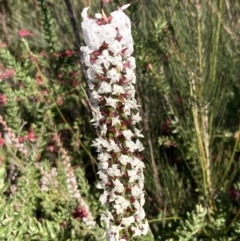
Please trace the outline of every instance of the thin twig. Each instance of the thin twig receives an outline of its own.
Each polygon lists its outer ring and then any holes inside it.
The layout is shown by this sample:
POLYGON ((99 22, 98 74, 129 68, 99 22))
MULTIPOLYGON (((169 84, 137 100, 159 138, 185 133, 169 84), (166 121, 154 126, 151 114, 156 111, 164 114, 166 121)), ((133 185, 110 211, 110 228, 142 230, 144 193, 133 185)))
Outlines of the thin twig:
POLYGON ((74 32, 75 38, 75 44, 76 48, 78 51, 80 63, 81 68, 83 73, 83 77, 86 84, 87 92, 87 97, 91 96, 90 95, 90 94, 87 83, 87 75, 86 70, 84 66, 84 63, 83 56, 80 50, 81 45, 80 41, 79 32, 75 17, 74 16, 72 5, 70 1, 71 0, 64 0, 65 3, 68 11, 68 13, 71 23, 74 32))
MULTIPOLYGON (((157 194, 156 197, 158 203, 162 208, 163 202, 163 196, 162 189, 160 181, 159 174, 156 161, 155 160, 154 155, 153 146, 150 133, 150 130, 148 118, 148 113, 144 113, 142 109, 141 110, 141 116, 143 116, 143 125, 145 132, 146 137, 148 144, 150 155, 151 163, 151 167, 153 172, 154 182, 157 194)), ((143 106, 142 99, 141 101, 140 95, 137 95, 137 99, 140 106, 143 106)), ((138 86, 136 86, 136 91, 140 94, 138 86)))

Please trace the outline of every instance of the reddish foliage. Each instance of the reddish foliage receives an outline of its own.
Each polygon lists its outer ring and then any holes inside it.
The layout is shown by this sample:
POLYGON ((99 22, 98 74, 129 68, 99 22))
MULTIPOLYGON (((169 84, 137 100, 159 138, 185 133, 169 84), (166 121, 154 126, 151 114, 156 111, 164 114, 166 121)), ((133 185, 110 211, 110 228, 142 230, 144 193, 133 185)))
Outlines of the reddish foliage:
POLYGON ((0 82, 5 79, 10 78, 14 76, 15 72, 13 69, 4 69, 4 67, 2 66, 0 66, 0 82))
POLYGON ((229 190, 229 194, 231 199, 234 201, 239 201, 240 199, 240 191, 233 188, 229 190))
POLYGON ((73 216, 75 219, 80 218, 84 218, 88 216, 88 214, 87 210, 83 207, 80 207, 76 208, 73 212, 73 216))
POLYGON ((22 29, 20 30, 19 31, 19 36, 22 37, 27 37, 28 36, 32 37, 35 35, 28 30, 22 29))
POLYGON ((0 106, 3 106, 7 104, 7 96, 4 94, 0 94, 0 106))
POLYGON ((56 102, 58 106, 59 106, 63 105, 63 98, 61 97, 59 97, 56 102))
POLYGON ((30 129, 28 135, 28 140, 33 141, 35 140, 35 135, 33 129, 30 129))
POLYGON ((1 137, 2 135, 1 131, 0 133, 0 146, 3 146, 5 142, 3 138, 1 137))

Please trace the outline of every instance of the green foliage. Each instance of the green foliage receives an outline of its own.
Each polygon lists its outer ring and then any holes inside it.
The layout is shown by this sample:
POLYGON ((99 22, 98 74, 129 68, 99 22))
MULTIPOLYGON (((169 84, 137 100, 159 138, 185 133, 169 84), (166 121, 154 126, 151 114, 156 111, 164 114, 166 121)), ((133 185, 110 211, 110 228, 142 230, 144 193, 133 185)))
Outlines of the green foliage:
POLYGON ((184 221, 182 221, 180 222, 181 228, 178 228, 176 232, 178 237, 180 241, 191 240, 197 240, 196 237, 197 234, 201 232, 201 231, 206 225, 205 217, 207 213, 207 209, 203 208, 201 205, 197 205, 196 210, 196 211, 191 213, 187 213, 187 219, 184 221))
MULTIPOLYGON (((145 136, 145 151, 144 158, 146 167, 145 176, 146 201, 145 208, 153 236, 149 234, 140 240, 239 240, 240 231, 239 138, 239 103, 240 26, 239 22, 240 6, 237 0, 230 1, 156 0, 133 1, 127 12, 132 20, 133 34, 137 64, 137 95, 143 118, 142 128, 145 136)), ((96 178, 96 164, 95 155, 90 146, 96 134, 89 123, 91 116, 84 91, 83 74, 79 65, 78 49, 74 46, 74 36, 64 3, 52 0, 24 1, 0 1, 1 30, 0 57, 0 114, 17 139, 27 151, 25 155, 13 140, 9 141, 9 130, 0 122, 0 142, 4 136, 5 143, 0 149, 0 240, 99 240, 104 231, 100 227, 99 214, 102 209, 99 205, 98 199, 100 194, 95 188, 96 178), (96 228, 89 228, 82 219, 73 215, 79 204, 70 194, 66 184, 67 179, 62 157, 53 139, 54 134, 59 134, 63 146, 69 155, 81 195, 87 203, 97 223, 96 228), (43 176, 52 172, 55 167, 57 173, 48 184, 48 191, 43 190, 43 176), (31 31, 24 38, 17 34, 21 28, 31 31)), ((73 0, 72 3, 78 26, 81 21, 81 11, 84 6, 90 5, 90 13, 99 12, 99 3, 95 1, 80 1, 73 0)), ((126 2, 118 0, 106 5, 106 12, 110 12, 126 2)))
POLYGON ((39 2, 41 12, 43 25, 44 31, 44 36, 48 45, 48 48, 50 53, 54 52, 57 44, 56 37, 56 36, 54 33, 54 28, 53 23, 54 21, 50 14, 50 10, 47 6, 47 1, 43 0, 38 0, 38 4, 39 2))

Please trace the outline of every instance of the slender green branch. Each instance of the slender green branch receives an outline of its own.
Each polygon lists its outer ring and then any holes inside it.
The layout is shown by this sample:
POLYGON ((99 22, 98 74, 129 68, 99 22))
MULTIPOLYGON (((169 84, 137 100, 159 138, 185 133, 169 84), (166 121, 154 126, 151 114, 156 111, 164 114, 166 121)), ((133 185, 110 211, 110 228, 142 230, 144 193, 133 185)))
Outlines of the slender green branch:
POLYGON ((222 18, 223 4, 223 0, 220 0, 219 7, 218 16, 217 25, 217 29, 215 35, 214 47, 213 56, 212 73, 212 81, 215 82, 216 76, 216 72, 217 60, 218 50, 220 35, 221 26, 222 22, 222 18))

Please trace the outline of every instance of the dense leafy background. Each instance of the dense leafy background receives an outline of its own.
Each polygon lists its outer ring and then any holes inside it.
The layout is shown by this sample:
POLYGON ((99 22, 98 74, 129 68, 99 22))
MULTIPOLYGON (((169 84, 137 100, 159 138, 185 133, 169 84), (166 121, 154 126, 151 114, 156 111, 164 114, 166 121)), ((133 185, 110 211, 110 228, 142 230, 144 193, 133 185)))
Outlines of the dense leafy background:
MULTIPOLYGON (((240 200, 239 160, 240 87, 239 83, 240 49, 240 5, 238 0, 203 1, 199 0, 139 0, 133 1, 127 12, 131 19, 137 65, 137 98, 141 106, 143 121, 141 127, 145 135, 145 149, 143 159, 146 165, 145 176, 146 203, 145 208, 153 236, 149 236, 148 240, 240 240, 239 204, 240 200)), ((64 1, 42 0, 1 0, 0 5, 0 41, 0 113, 18 137, 25 137, 24 144, 28 151, 28 156, 23 156, 10 145, 0 147, 1 173, 1 197, 0 236, 4 240, 94 240, 103 233, 99 219, 102 208, 98 204, 99 191, 95 189, 97 177, 96 154, 90 143, 96 136, 94 128, 90 125, 91 115, 86 98, 83 72, 79 63, 78 49, 75 44, 76 40, 64 1), (78 181, 80 192, 87 201, 93 214, 97 221, 97 229, 90 229, 72 214, 77 207, 75 202, 69 200, 61 158, 53 142, 52 137, 55 132, 59 134, 64 147, 70 156, 78 181), (52 167, 57 167, 62 193, 53 189, 47 194, 39 189, 40 172, 36 164, 48 170, 52 167), (23 29, 30 31, 34 36, 20 37, 18 32, 23 29), (34 133, 35 137, 32 141, 28 133, 34 133)), ((90 5, 90 14, 100 11, 100 3, 96 1, 81 1, 71 0, 76 20, 80 32, 82 8, 90 5)), ((125 3, 125 1, 114 1, 105 5, 107 14, 125 3)))

